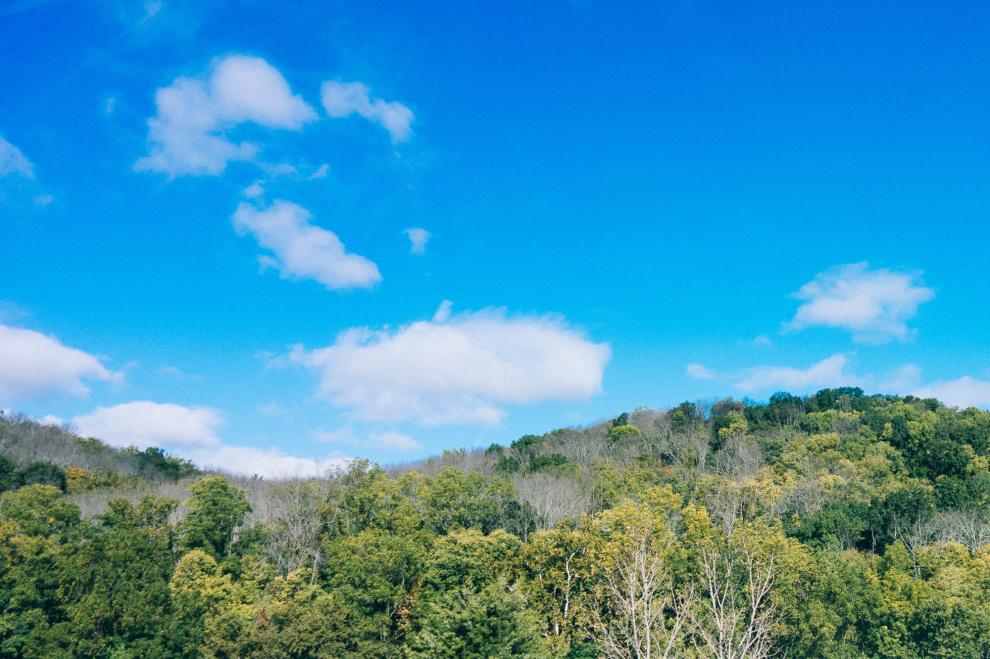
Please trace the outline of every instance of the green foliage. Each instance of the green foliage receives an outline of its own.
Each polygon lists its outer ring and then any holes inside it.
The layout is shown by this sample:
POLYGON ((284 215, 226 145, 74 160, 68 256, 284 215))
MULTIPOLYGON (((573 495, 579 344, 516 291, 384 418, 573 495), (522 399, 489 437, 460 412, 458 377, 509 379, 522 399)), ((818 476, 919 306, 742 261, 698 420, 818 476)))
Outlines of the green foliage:
POLYGON ((152 479, 170 480, 174 482, 187 475, 195 473, 195 468, 191 462, 167 455, 162 449, 155 447, 148 447, 143 451, 135 453, 135 456, 139 474, 152 479))
POLYGON ((18 532, 27 536, 52 537, 65 533, 80 523, 80 514, 77 506, 61 498, 62 493, 56 486, 33 484, 25 486, 14 492, 4 493, 0 502, 0 523, 11 523, 18 532))
POLYGON ((480 529, 487 534, 500 526, 509 503, 515 499, 516 492, 512 483, 498 477, 489 478, 478 472, 469 472, 466 476, 459 468, 445 467, 434 479, 424 479, 417 494, 423 506, 423 516, 428 525, 438 533, 445 533, 458 529, 480 529))
POLYGON ((531 461, 527 471, 533 472, 567 465, 568 461, 566 457, 558 453, 538 456, 531 461))
POLYGON ((418 631, 409 639, 405 658, 410 659, 507 659, 515 657, 529 659, 549 658, 549 654, 542 643, 540 636, 541 629, 533 615, 525 610, 525 603, 517 593, 511 592, 505 583, 497 582, 477 591, 465 585, 448 591, 423 614, 418 631))
POLYGON ((246 659, 268 659, 275 657, 290 659, 367 659, 386 656, 386 644, 376 635, 371 621, 357 609, 328 594, 321 594, 309 601, 296 600, 276 603, 263 611, 240 639, 237 656, 246 659))
POLYGON ((691 657, 708 656, 694 646, 715 623, 706 603, 719 594, 733 611, 752 603, 756 574, 772 573, 772 588, 756 609, 770 611, 767 653, 801 659, 990 657, 990 413, 976 409, 955 410, 930 399, 865 394, 857 388, 836 388, 803 398, 781 391, 764 403, 732 400, 681 405, 666 413, 642 409, 592 426, 523 436, 507 449, 494 444, 482 455, 457 449, 416 469, 388 470, 357 460, 323 478, 274 484, 251 482, 261 521, 240 529, 250 508, 246 495, 223 476, 201 478, 190 486, 184 510, 174 500, 122 490, 131 499, 111 497, 103 512, 84 520, 72 498, 88 508, 106 492, 180 478, 192 468, 156 449, 120 451, 26 419, 0 418, 0 445, 13 450, 0 463, 0 659, 19 657, 248 657, 550 657, 582 659, 609 655, 600 622, 615 624, 622 607, 616 584, 629 585, 629 568, 640 555, 640 575, 655 574, 660 591, 631 584, 670 623, 683 595, 700 596, 685 624, 681 647, 691 657), (567 520, 547 530, 548 520, 567 520))
POLYGON ((225 475, 200 479, 188 489, 193 495, 184 502, 189 510, 180 527, 182 546, 187 549, 201 549, 217 560, 227 555, 235 531, 242 523, 245 515, 251 508, 243 492, 229 484, 225 475))
POLYGON ((0 454, 0 494, 8 490, 15 489, 21 485, 20 480, 17 474, 17 463, 0 454))
POLYGON ((65 472, 55 464, 43 461, 33 461, 28 464, 17 472, 17 477, 19 482, 24 485, 29 485, 36 484, 53 486, 64 492, 67 486, 67 481, 65 472))
POLYGON ((612 427, 609 431, 607 438, 611 444, 617 444, 623 442, 640 435, 639 429, 631 425, 625 424, 621 424, 612 427))
POLYGON ((514 457, 508 456, 501 456, 495 466, 495 470, 504 476, 513 474, 519 471, 521 466, 519 460, 514 457))

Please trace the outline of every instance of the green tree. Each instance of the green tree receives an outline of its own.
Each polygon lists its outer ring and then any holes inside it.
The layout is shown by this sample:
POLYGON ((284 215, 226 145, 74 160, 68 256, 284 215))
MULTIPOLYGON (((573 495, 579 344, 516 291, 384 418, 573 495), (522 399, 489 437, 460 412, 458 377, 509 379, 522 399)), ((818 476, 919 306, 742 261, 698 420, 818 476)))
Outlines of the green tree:
POLYGON ((225 475, 200 479, 188 489, 193 494, 184 503, 189 509, 187 515, 180 525, 181 545, 187 549, 201 548, 219 561, 227 555, 235 530, 242 524, 245 514, 251 511, 251 507, 242 491, 230 485, 225 475))
POLYGON ((497 582, 478 590, 465 586, 448 591, 425 612, 418 631, 408 640, 406 659, 507 659, 512 658, 539 659, 548 658, 549 654, 541 638, 542 630, 535 616, 527 611, 520 594, 510 591, 505 582, 497 582))

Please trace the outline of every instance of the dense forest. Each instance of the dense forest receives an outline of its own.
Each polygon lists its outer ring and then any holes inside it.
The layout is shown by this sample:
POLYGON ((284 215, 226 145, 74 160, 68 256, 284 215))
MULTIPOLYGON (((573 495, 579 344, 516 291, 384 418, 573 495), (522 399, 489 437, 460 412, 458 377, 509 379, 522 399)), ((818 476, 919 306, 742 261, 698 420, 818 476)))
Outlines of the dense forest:
POLYGON ((973 408, 959 411, 932 399, 865 394, 859 388, 839 388, 802 398, 781 392, 765 403, 732 400, 686 402, 670 410, 640 408, 591 426, 523 436, 508 446, 452 451, 418 464, 378 466, 360 460, 320 478, 273 481, 208 473, 157 449, 120 449, 18 416, 0 416, 0 657, 407 658, 411 659, 564 658, 961 658, 990 658, 990 413, 973 408))

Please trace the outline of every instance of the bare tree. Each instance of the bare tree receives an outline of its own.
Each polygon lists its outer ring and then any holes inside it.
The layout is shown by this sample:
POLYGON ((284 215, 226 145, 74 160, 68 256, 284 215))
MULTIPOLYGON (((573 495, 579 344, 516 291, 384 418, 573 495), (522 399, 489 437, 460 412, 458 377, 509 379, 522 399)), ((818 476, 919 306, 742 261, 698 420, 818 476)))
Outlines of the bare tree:
POLYGON ((321 521, 319 507, 325 497, 327 480, 290 481, 268 489, 267 504, 269 516, 266 536, 269 554, 278 570, 286 575, 302 567, 309 561, 313 567, 313 578, 317 574, 322 554, 320 544, 321 521))
POLYGON ((724 552, 711 545, 702 550, 702 580, 704 594, 700 599, 700 605, 689 610, 694 647, 700 654, 718 659, 763 659, 772 655, 772 632, 782 618, 770 596, 777 576, 776 555, 774 551, 761 552, 752 537, 745 536, 735 551, 724 552))
POLYGON ((756 475, 765 464, 763 457, 759 448, 746 441, 744 437, 739 436, 731 439, 718 453, 715 460, 715 471, 733 480, 739 480, 756 475))
POLYGON ((643 533, 622 558, 614 571, 606 571, 602 592, 592 607, 592 633, 607 659, 664 659, 678 656, 685 643, 685 630, 697 598, 692 588, 679 594, 675 592, 671 575, 661 556, 649 547, 649 534, 643 533))
POLYGON ((743 503, 741 493, 738 487, 724 478, 718 478, 715 485, 707 489, 705 500, 705 506, 714 521, 720 524, 724 533, 729 536, 736 525, 743 517, 743 503))
POLYGON ((699 472, 705 472, 707 456, 711 448, 708 434, 703 430, 698 430, 693 437, 691 446, 694 449, 697 461, 697 468, 699 472))
POLYGON ((990 543, 990 520, 985 512, 975 509, 962 509, 949 512, 944 514, 947 537, 967 547, 972 554, 982 547, 990 543))
POLYGON ((542 520, 540 528, 551 528, 568 518, 576 520, 589 509, 590 501, 579 484, 570 479, 542 472, 515 477, 514 482, 521 502, 529 502, 542 520))
POLYGON ((820 511, 824 507, 827 497, 827 492, 821 483, 810 470, 806 470, 803 480, 795 483, 788 494, 788 508, 799 514, 809 517, 820 511))
POLYGON ((946 519, 935 515, 929 515, 925 517, 918 517, 912 522, 905 522, 898 519, 894 519, 893 530, 893 536, 904 544, 913 562, 916 577, 920 579, 921 569, 917 559, 920 548, 943 542, 947 539, 948 524, 946 519))

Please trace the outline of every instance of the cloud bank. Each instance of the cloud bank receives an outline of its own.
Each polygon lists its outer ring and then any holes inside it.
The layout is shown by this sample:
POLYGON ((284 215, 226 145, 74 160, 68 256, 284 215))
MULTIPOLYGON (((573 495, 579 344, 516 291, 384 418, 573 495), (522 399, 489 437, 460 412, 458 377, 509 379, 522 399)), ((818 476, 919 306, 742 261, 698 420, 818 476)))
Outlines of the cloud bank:
POLYGON ((375 263, 362 256, 346 252, 344 245, 334 233, 311 224, 312 215, 305 208, 284 200, 276 200, 270 207, 260 209, 244 201, 239 205, 232 219, 236 231, 241 235, 249 233, 256 238, 260 246, 273 252, 275 257, 261 256, 263 266, 276 268, 284 278, 312 279, 331 289, 369 288, 383 279, 375 263))
POLYGON ((54 393, 60 393, 76 396, 86 396, 90 390, 83 380, 119 380, 121 375, 107 370, 97 357, 78 349, 67 347, 58 340, 35 331, 0 325, 0 402, 20 401, 42 397, 54 393))
POLYGON ((172 177, 184 175, 220 175, 230 161, 252 161, 256 156, 261 146, 249 142, 233 143, 226 134, 238 125, 249 122, 271 129, 300 130, 304 124, 317 120, 318 115, 300 96, 293 94, 289 85, 279 71, 262 59, 244 55, 231 55, 213 62, 208 76, 199 78, 179 77, 169 86, 158 90, 155 97, 158 114, 148 120, 148 141, 149 154, 136 162, 135 170, 165 173, 172 177))
POLYGON ((370 89, 361 82, 327 81, 321 87, 322 103, 328 115, 333 118, 343 118, 355 113, 372 122, 380 125, 388 131, 394 144, 408 140, 411 135, 411 125, 414 119, 413 111, 399 102, 388 102, 370 96, 370 89))
POLYGON ((944 382, 940 380, 916 389, 910 393, 920 398, 936 398, 947 405, 962 408, 977 407, 983 409, 990 409, 990 381, 975 379, 969 376, 964 376, 956 380, 944 382))
POLYGON ((297 345, 288 357, 319 375, 318 396, 362 419, 395 421, 410 420, 423 425, 464 424, 496 425, 507 413, 500 405, 585 399, 600 392, 604 369, 611 356, 609 345, 592 343, 557 316, 508 316, 504 310, 489 310, 466 312, 450 317, 439 313, 433 320, 415 322, 393 331, 356 328, 341 332, 332 346, 308 351, 297 345))
POLYGON ((136 401, 109 407, 100 407, 91 413, 74 417, 71 422, 78 430, 80 435, 95 437, 113 446, 121 447, 133 445, 141 449, 151 446, 165 447, 214 445, 221 443, 215 429, 223 423, 219 411, 206 407, 187 407, 170 403, 156 403, 149 401, 136 401))
POLYGON ((259 476, 270 479, 308 478, 325 475, 327 471, 337 468, 344 468, 350 462, 350 458, 336 455, 315 459, 298 457, 287 455, 276 448, 262 448, 242 446, 220 445, 215 447, 205 447, 184 451, 182 455, 203 469, 213 469, 243 476, 259 476))
POLYGON ((837 266, 826 272, 817 274, 815 279, 802 287, 792 296, 803 301, 792 320, 784 325, 784 331, 794 331, 814 326, 838 327, 854 333, 853 339, 858 342, 883 343, 895 339, 901 341, 911 340, 916 332, 906 326, 905 321, 915 315, 919 305, 934 298, 934 291, 919 284, 920 273, 896 273, 886 269, 870 270, 866 262, 837 266))

